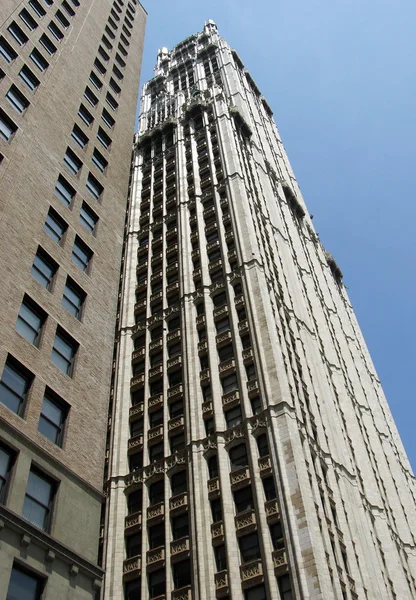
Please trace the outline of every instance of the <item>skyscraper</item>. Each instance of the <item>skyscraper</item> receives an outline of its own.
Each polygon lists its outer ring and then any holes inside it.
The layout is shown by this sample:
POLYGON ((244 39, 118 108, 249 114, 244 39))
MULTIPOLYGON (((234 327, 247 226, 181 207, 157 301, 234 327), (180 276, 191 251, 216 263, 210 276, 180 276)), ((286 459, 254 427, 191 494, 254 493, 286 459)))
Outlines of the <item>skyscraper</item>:
POLYGON ((144 87, 138 136, 135 141, 130 202, 124 257, 111 421, 112 427, 107 490, 105 554, 105 598, 194 600, 335 599, 415 599, 415 488, 412 472, 344 287, 341 270, 317 237, 272 117, 272 111, 238 54, 219 36, 215 23, 207 20, 202 33, 192 35, 172 49, 159 50, 155 76, 144 87))
POLYGON ((98 596, 103 576, 98 560, 109 394, 130 159, 146 14, 137 0, 2 0, 0 7, 0 333, 0 552, 1 598, 16 599, 91 599, 98 596))

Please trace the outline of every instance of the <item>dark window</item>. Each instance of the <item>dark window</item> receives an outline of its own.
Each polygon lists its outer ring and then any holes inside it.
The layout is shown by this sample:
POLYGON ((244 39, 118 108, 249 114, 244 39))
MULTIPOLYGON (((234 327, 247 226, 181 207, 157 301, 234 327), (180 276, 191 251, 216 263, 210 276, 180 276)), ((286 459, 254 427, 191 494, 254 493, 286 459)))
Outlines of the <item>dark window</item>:
MULTIPOLYGON (((76 193, 74 188, 67 182, 65 178, 59 175, 58 179, 55 185, 54 192, 55 194, 66 206, 70 206, 73 199, 76 193)), ((64 159, 64 161, 69 170, 73 173, 76 174, 81 167, 82 163, 68 147, 64 159)))
POLYGON ((112 110, 116 111, 118 107, 118 103, 110 93, 108 92, 106 95, 106 101, 112 110))
POLYGON ((187 491, 187 474, 186 470, 182 470, 172 476, 171 482, 172 496, 182 493, 187 491))
POLYGON ((57 212, 50 208, 45 222, 44 229, 55 242, 61 245, 67 228, 67 223, 61 218, 57 212))
POLYGON ((267 597, 265 587, 262 585, 250 589, 245 592, 244 600, 267 600, 267 597))
POLYGON ((68 28, 70 24, 70 23, 67 18, 66 18, 62 12, 63 11, 58 10, 55 15, 57 20, 59 21, 64 28, 68 28))
POLYGON ((115 120, 105 108, 104 108, 102 112, 102 119, 104 122, 110 129, 113 128, 114 124, 115 124, 115 120))
POLYGON ((14 565, 12 570, 7 593, 7 600, 40 600, 45 581, 36 576, 31 572, 26 570, 19 565, 14 565))
POLYGON ((215 322, 215 323, 217 334, 227 331, 230 329, 230 323, 228 317, 225 318, 220 320, 215 322))
POLYGON ((234 349, 232 344, 227 344, 227 345, 219 349, 218 352, 219 357, 220 361, 221 362, 234 358, 234 349))
POLYGON ((262 411, 262 405, 260 397, 259 398, 258 396, 250 400, 251 403, 252 411, 254 415, 262 411))
POLYGON ((75 124, 72 131, 71 135, 75 142, 82 148, 84 148, 87 144, 89 140, 89 139, 85 134, 80 128, 79 126, 75 124))
POLYGON ((24 518, 37 527, 44 530, 48 530, 50 523, 51 512, 54 492, 54 483, 45 475, 36 469, 32 468, 29 475, 22 514, 24 518))
MULTIPOLYGON (((22 29, 20 27, 14 20, 9 26, 8 29, 9 32, 20 46, 23 46, 29 39, 22 29)), ((0 49, 1 47, 1 41, 0 43, 0 49)))
POLYGON ((182 433, 181 434, 174 436, 173 435, 170 439, 170 446, 171 452, 172 454, 181 450, 185 448, 185 435, 186 434, 182 433))
MULTIPOLYGON (((103 46, 99 46, 98 52, 104 61, 108 62, 110 58, 106 51, 101 47, 103 46)), ((110 45, 108 41, 108 43, 110 48, 111 48, 111 43, 110 45)), ((105 39, 104 37, 103 39, 105 39)))
POLYGON ((149 423, 151 428, 155 427, 159 425, 163 424, 163 409, 150 413, 149 418, 149 423))
POLYGON ((208 466, 209 474, 210 479, 217 477, 218 477, 218 462, 217 455, 214 455, 209 458, 208 462, 208 466))
POLYGON ((170 417, 171 419, 175 418, 184 414, 184 412, 183 401, 178 401, 169 405, 169 411, 170 417))
POLYGON ((5 503, 8 486, 10 480, 11 472, 13 465, 15 454, 11 449, 4 445, 0 443, 0 505, 5 503))
POLYGON ((46 313, 27 296, 25 296, 20 308, 16 323, 16 331, 22 335, 25 339, 35 346, 39 346, 43 326, 46 320, 46 313))
POLYGON ((158 596, 164 595, 166 591, 166 584, 165 571, 166 570, 162 569, 149 574, 149 593, 150 599, 156 598, 158 596))
MULTIPOLYGON (((90 173, 89 173, 87 178, 86 187, 89 193, 97 200, 99 200, 99 199, 102 194, 104 190, 104 188, 96 178, 90 173)), ((93 158, 93 162, 95 162, 94 160, 93 158)))
POLYGON ((7 142, 9 141, 18 129, 14 122, 12 121, 4 111, 0 109, 0 138, 7 142))
POLYGON ((86 296, 85 292, 70 278, 68 276, 65 286, 63 295, 62 302, 63 307, 67 309, 74 317, 80 320, 82 315, 82 311, 86 296))
POLYGON ((141 600, 141 578, 129 581, 125 584, 125 588, 124 593, 125 600, 141 600))
POLYGON ((266 500, 271 500, 276 498, 276 491, 274 481, 272 477, 270 477, 262 479, 263 486, 265 494, 266 500))
POLYGON ((51 355, 52 362, 63 372, 72 377, 76 354, 77 354, 79 344, 58 326, 57 330, 51 355))
POLYGON ((44 71, 48 68, 49 64, 39 51, 35 48, 34 48, 30 55, 30 58, 39 69, 39 70, 43 72, 44 71))
POLYGON ((98 141, 102 144, 105 149, 109 149, 111 145, 112 140, 111 139, 105 132, 100 126, 97 135, 97 137, 98 141))
POLYGON ((120 87, 113 78, 110 78, 109 86, 116 94, 120 94, 121 93, 121 89, 120 87))
POLYGON ((47 389, 44 396, 42 406, 38 427, 39 431, 52 442, 59 446, 62 446, 64 434, 65 421, 68 413, 68 405, 51 390, 47 389))
POLYGON ((225 417, 227 425, 227 428, 231 428, 241 423, 242 421, 242 416, 241 407, 238 405, 229 410, 225 413, 225 417))
POLYGON ((97 75, 92 70, 89 77, 90 82, 93 84, 96 89, 101 90, 103 84, 97 75))
POLYGON ((173 577, 174 585, 175 589, 179 589, 183 587, 187 586, 191 584, 191 567, 189 559, 184 561, 174 564, 173 569, 173 577))
POLYGON ((189 535, 189 527, 188 514, 186 513, 176 517, 172 519, 172 531, 173 541, 189 535))
POLYGON ((95 108, 98 103, 98 99, 88 86, 85 90, 84 93, 84 97, 89 103, 89 104, 95 108))
POLYGON ((245 444, 241 444, 236 446, 230 450, 230 458, 232 470, 238 469, 241 467, 248 465, 248 461, 247 452, 245 444))
POLYGON ((88 127, 92 125, 94 118, 91 114, 86 108, 83 104, 81 104, 78 111, 78 115, 82 120, 88 127))
POLYGON ((19 16, 28 28, 31 31, 37 28, 38 25, 35 19, 32 17, 27 9, 23 9, 19 14, 19 16))
POLYGON ((142 541, 142 537, 141 533, 136 533, 126 538, 126 550, 127 558, 131 558, 137 556, 141 554, 142 541))
POLYGON ((63 0, 62 5, 62 6, 65 10, 71 17, 75 16, 75 12, 67 2, 66 0, 63 0))
POLYGON ((149 456, 150 462, 152 462, 160 460, 164 457, 164 452, 163 443, 159 443, 154 445, 149 448, 149 456))
POLYGON ((165 545, 165 526, 164 522, 149 528, 148 532, 149 544, 150 550, 165 545))
POLYGON ((128 497, 128 513, 131 514, 142 511, 142 490, 138 490, 136 491, 131 493, 128 497))
POLYGON ((56 47, 48 37, 45 33, 40 37, 39 41, 41 45, 45 48, 49 55, 53 55, 56 51, 57 49, 56 47))
POLYGON ((212 501, 211 502, 211 508, 212 518, 214 523, 222 520, 223 518, 221 499, 220 500, 219 498, 212 501))
POLYGON ((228 569, 227 568, 227 557, 224 544, 223 546, 218 546, 214 548, 214 552, 217 572, 228 569))
POLYGON ((30 104, 29 102, 16 86, 12 85, 6 94, 6 98, 10 104, 19 114, 23 114, 30 104))
POLYGON ((246 487, 234 493, 234 500, 237 514, 245 511, 254 508, 253 497, 251 487, 246 487))
POLYGON ((237 376, 236 374, 232 374, 222 379, 221 382, 224 394, 232 391, 238 389, 238 385, 237 376))
POLYGON ((142 468, 143 464, 143 453, 141 452, 137 452, 129 456, 129 469, 130 471, 134 471, 136 469, 142 468))
POLYGON ((289 574, 285 574, 278 578, 278 581, 280 596, 282 600, 291 600, 293 599, 292 588, 289 574))
POLYGON ((284 543, 284 536, 282 526, 280 522, 280 521, 272 525, 269 525, 270 532, 273 546, 274 549, 280 549, 284 548, 285 544, 284 543))
POLYGON ((267 437, 266 434, 261 434, 257 439, 257 444, 260 457, 261 457, 265 456, 269 454, 269 450, 267 437))
POLYGON ((258 538, 257 533, 253 533, 246 536, 239 538, 239 544, 242 560, 243 563, 247 563, 260 558, 260 551, 259 542, 258 538))
POLYGON ((39 86, 40 82, 29 68, 25 65, 24 65, 20 71, 19 74, 20 79, 21 79, 27 88, 31 91, 35 91, 35 89, 39 86))
POLYGON ((11 410, 20 416, 23 415, 29 390, 33 380, 33 376, 28 370, 15 360, 9 356, 4 367, 0 383, 0 401, 11 410))
POLYGON ((38 1, 39 0, 29 0, 29 4, 39 17, 42 17, 46 15, 46 11, 45 10, 38 1))
POLYGON ((76 236, 73 247, 72 256, 72 260, 83 272, 88 272, 93 253, 89 247, 77 236, 76 236))
POLYGON ((160 480, 152 484, 149 488, 149 504, 151 505, 160 503, 164 501, 164 481, 160 480))
POLYGON ((103 174, 108 164, 108 162, 100 152, 95 148, 92 157, 92 161, 93 163, 98 169, 103 174))
POLYGON ((83 202, 80 213, 80 221, 85 228, 91 233, 94 234, 96 226, 98 221, 98 217, 87 204, 83 202))
POLYGON ((48 28, 54 37, 59 41, 60 41, 63 39, 64 35, 58 27, 53 21, 51 21, 48 26, 48 28))

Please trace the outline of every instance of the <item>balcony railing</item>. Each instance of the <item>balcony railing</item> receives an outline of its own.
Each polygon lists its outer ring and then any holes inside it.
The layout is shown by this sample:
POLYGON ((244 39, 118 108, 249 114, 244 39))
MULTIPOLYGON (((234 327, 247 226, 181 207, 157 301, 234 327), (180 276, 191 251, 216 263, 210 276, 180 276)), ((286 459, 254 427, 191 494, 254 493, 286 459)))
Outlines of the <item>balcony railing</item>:
POLYGON ((132 352, 132 362, 137 361, 137 359, 144 358, 146 354, 146 351, 144 347, 142 348, 140 348, 132 352))
POLYGON ((173 590, 171 596, 171 600, 192 600, 193 596, 192 593, 192 589, 190 585, 184 587, 173 590))
POLYGON ((185 555, 189 554, 190 544, 189 537, 187 536, 171 542, 170 548, 171 550, 171 556, 176 558, 181 559, 185 557, 185 555))
POLYGON ((244 298, 243 294, 237 295, 234 299, 235 306, 238 307, 244 306, 244 298))
POLYGON ((183 394, 183 388, 182 384, 178 384, 169 388, 167 393, 169 401, 173 401, 175 399, 179 399, 183 394))
POLYGON ((200 382, 202 383, 206 382, 210 380, 210 372, 208 368, 201 371, 200 372, 200 382))
POLYGON ((219 521, 219 522, 214 523, 211 525, 211 529, 212 543, 215 545, 221 544, 223 542, 224 538, 224 530, 223 521, 219 521))
POLYGON ((208 344, 206 340, 205 340, 198 343, 198 353, 202 354, 206 352, 208 347, 208 344))
POLYGON ((140 555, 133 557, 124 560, 123 565, 123 576, 124 580, 133 579, 140 576, 141 572, 141 557, 140 555))
POLYGON ((165 558, 165 549, 163 546, 147 551, 147 566, 148 570, 151 570, 160 568, 164 562, 165 558))
POLYGON ((164 516, 164 503, 160 503, 149 506, 147 509, 147 519, 149 520, 156 519, 154 520, 159 520, 163 518, 164 516))
POLYGON ((145 379, 144 373, 138 375, 131 378, 131 380, 130 387, 132 391, 134 391, 144 386, 144 377, 145 379))
POLYGON ((256 528, 256 524, 255 511, 251 509, 240 514, 235 517, 235 524, 236 530, 238 534, 244 534, 255 529, 256 528))
POLYGON ((241 321, 238 324, 239 333, 242 335, 248 332, 249 328, 248 325, 248 321, 245 319, 241 321))
POLYGON ((172 332, 167 335, 167 342, 170 342, 175 340, 180 339, 181 335, 181 331, 182 330, 178 329, 172 332))
POLYGON ((163 425, 159 425, 157 426, 152 428, 148 430, 148 442, 154 444, 160 442, 163 437, 163 425))
POLYGON ((183 492, 170 498, 169 503, 170 512, 182 512, 187 510, 188 506, 188 496, 187 492, 183 492))
POLYGON ((245 466, 230 473, 230 479, 233 489, 244 486, 250 483, 250 474, 249 467, 245 466))
POLYGON ((206 401, 202 403, 202 408, 203 418, 205 419, 210 418, 213 414, 213 408, 211 399, 206 401))
POLYGON ((244 587, 248 587, 263 580, 263 571, 262 564, 260 560, 256 560, 254 561, 240 566, 240 570, 241 580, 244 587))
POLYGON ((125 529, 126 533, 130 534, 134 529, 134 531, 142 529, 141 528, 142 522, 142 513, 143 512, 140 511, 133 513, 125 517, 125 529))
POLYGON ((214 576, 215 580, 216 596, 220 598, 225 595, 228 595, 228 571, 226 570, 217 572, 214 576))
POLYGON ((258 462, 260 474, 262 477, 270 475, 272 471, 271 460, 270 456, 269 455, 258 458, 258 462))
POLYGON ((149 353, 156 352, 162 348, 163 346, 163 342, 162 338, 161 338, 151 342, 149 345, 149 353))
POLYGON ((162 365, 158 365, 154 367, 152 367, 149 371, 149 380, 155 379, 160 377, 163 373, 163 367, 162 365))
POLYGON ((148 408, 151 409, 155 410, 160 408, 163 404, 163 394, 156 394, 150 397, 149 396, 148 404, 148 408))
POLYGON ((208 493, 210 495, 218 495, 220 489, 219 478, 217 477, 211 479, 207 481, 208 493))
POLYGON ((231 331, 228 331, 221 333, 216 336, 216 341, 217 347, 221 347, 221 346, 226 344, 230 341, 232 340, 232 336, 231 331))
POLYGON ((197 327, 200 326, 204 326, 206 321, 205 319, 205 315, 200 315, 196 317, 196 323, 197 327))
POLYGON ((228 305, 226 304, 224 305, 219 307, 214 310, 213 314, 214 320, 217 319, 224 317, 227 315, 228 315, 228 305))
POLYGON ((240 395, 238 390, 232 390, 232 391, 225 393, 222 397, 222 403, 224 407, 226 406, 228 407, 234 404, 237 404, 240 400, 240 395))
POLYGON ((143 402, 139 402, 139 403, 129 408, 129 421, 133 421, 140 416, 143 415, 144 409, 144 404, 143 402))
POLYGON ((287 559, 287 555, 285 549, 277 549, 272 553, 273 563, 276 572, 277 571, 283 571, 287 570, 288 566, 287 559))
POLYGON ((175 369, 176 368, 181 366, 182 364, 182 357, 183 356, 179 355, 172 358, 168 359, 167 364, 167 368, 168 372, 175 369))
POLYGON ((173 433, 177 433, 179 430, 183 430, 184 426, 184 416, 179 416, 168 421, 168 428, 169 434, 173 433))
POLYGON ((268 521, 277 519, 280 517, 279 508, 278 504, 277 499, 273 499, 266 502, 265 503, 265 510, 268 521))
POLYGON ((169 296, 179 291, 179 282, 175 282, 167 286, 166 291, 167 296, 169 296))
POLYGON ((242 354, 243 362, 245 365, 249 364, 253 362, 253 352, 251 348, 246 348, 248 349, 243 350, 242 354))
POLYGON ((236 367, 234 359, 230 359, 225 361, 224 361, 219 364, 219 371, 220 375, 225 375, 235 371, 236 367))
POLYGON ((247 382, 247 390, 249 398, 256 397, 259 393, 258 383, 256 379, 247 382))
POLYGON ((131 437, 128 441, 128 453, 134 453, 134 452, 142 449, 143 447, 143 433, 139 433, 138 435, 131 437))

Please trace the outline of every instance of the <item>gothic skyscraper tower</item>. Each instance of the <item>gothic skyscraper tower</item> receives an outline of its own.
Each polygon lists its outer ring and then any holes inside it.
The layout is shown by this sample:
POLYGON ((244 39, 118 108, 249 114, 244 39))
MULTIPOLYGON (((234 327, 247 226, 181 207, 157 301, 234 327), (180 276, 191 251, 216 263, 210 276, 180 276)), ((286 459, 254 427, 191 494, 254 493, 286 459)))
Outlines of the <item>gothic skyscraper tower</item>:
POLYGON ((128 225, 126 229, 117 352, 111 410, 111 441, 108 470, 105 563, 106 570, 105 599, 169 598, 173 600, 264 599, 410 600, 415 597, 415 488, 413 475, 344 287, 341 270, 316 235, 272 117, 272 111, 239 56, 219 35, 214 21, 206 21, 203 32, 190 36, 171 51, 160 49, 155 77, 144 86, 139 131, 135 141, 128 225))

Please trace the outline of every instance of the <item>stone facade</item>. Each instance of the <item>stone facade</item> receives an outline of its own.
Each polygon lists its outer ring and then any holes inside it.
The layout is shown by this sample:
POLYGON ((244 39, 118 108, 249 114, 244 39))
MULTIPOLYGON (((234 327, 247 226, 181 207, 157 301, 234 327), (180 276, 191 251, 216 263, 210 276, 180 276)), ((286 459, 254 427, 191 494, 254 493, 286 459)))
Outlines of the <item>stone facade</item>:
POLYGON ((317 237, 275 125, 270 108, 236 52, 218 35, 215 23, 208 21, 200 34, 190 36, 171 51, 161 48, 154 78, 144 85, 139 132, 135 143, 117 348, 106 520, 105 599, 114 600, 142 598, 210 600, 214 598, 344 600, 415 599, 415 480, 342 282, 342 272, 317 237))
POLYGON ((4 0, 0 7, 0 121, 4 135, 0 135, 0 240, 1 314, 0 375, 8 359, 31 374, 32 380, 23 408, 19 415, 0 402, 0 443, 15 456, 0 514, 1 599, 5 598, 14 558, 33 571, 46 582, 42 598, 92 599, 100 588, 103 571, 97 564, 100 534, 109 400, 119 277, 129 177, 129 168, 146 14, 139 2, 85 1, 69 0, 63 3, 4 0), (21 518, 30 469, 34 466, 56 484, 49 529, 45 533, 21 518), (62 442, 59 446, 39 431, 39 421, 46 387, 60 397, 68 410, 62 442), (67 375, 50 361, 57 326, 78 344, 72 376, 67 375), (44 322, 35 344, 16 331, 16 322, 24 297, 42 313, 44 322), (47 290, 32 274, 32 265, 39 248, 57 269, 47 290), (68 276, 82 296, 83 304, 80 319, 61 304, 68 276), (65 231, 59 243, 43 227, 51 207, 64 223, 65 231), (93 255, 85 272, 72 259, 73 243, 80 238, 93 255), (96 222, 93 233, 80 218, 85 208, 96 222), (54 192, 59 176, 66 186, 62 194, 54 192), (4 130, 10 123, 14 132, 4 130))

